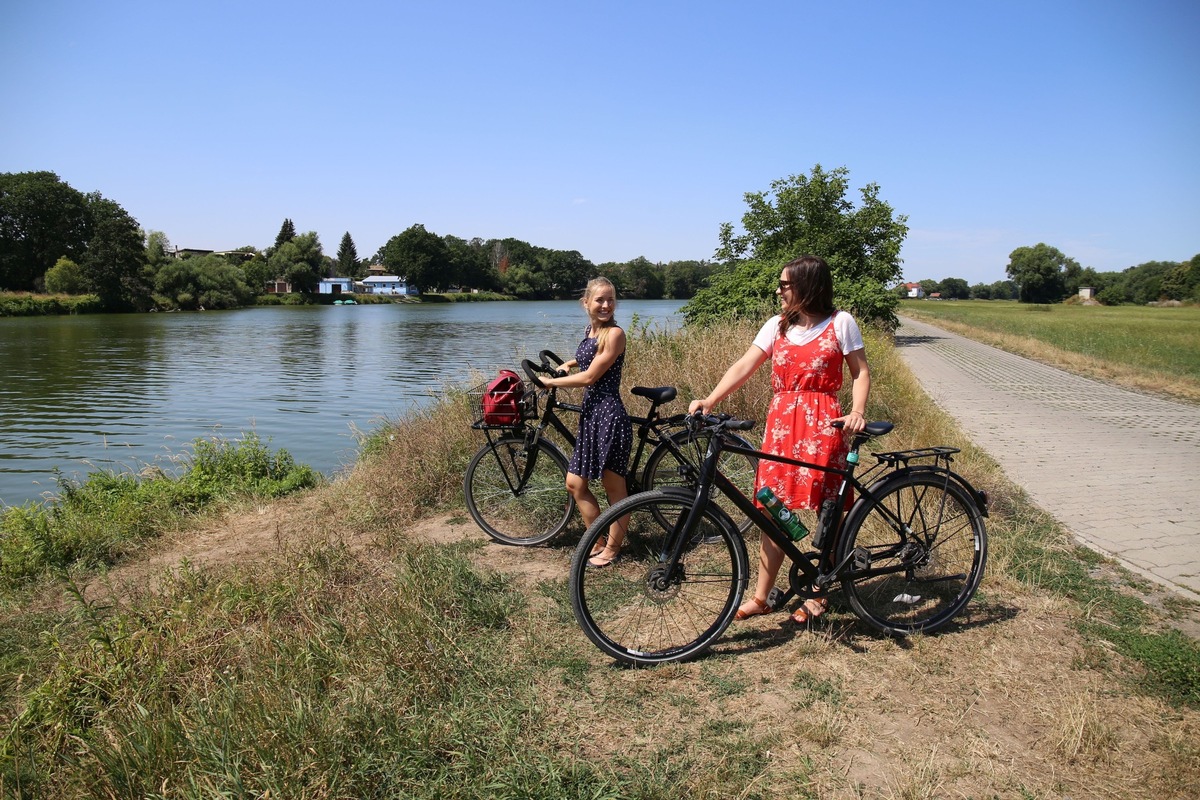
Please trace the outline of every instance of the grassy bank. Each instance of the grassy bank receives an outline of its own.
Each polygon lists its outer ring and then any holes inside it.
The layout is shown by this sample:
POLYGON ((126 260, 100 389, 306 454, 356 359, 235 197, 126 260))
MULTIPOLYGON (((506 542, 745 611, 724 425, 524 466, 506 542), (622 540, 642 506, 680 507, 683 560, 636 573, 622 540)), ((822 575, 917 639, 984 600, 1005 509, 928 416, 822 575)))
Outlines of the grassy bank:
POLYGON ((1036 305, 1005 301, 925 301, 902 301, 899 313, 925 320, 985 343, 1083 375, 1200 403, 1200 307, 1087 306, 1076 304, 1036 305))
MULTIPOLYGON (((351 475, 287 501, 246 501, 180 524, 160 547, 118 562, 101 580, 85 570, 10 587, 0 608, 0 796, 201 798, 225 795, 292 798, 929 797, 1194 796, 1200 788, 1200 654, 1140 600, 1137 582, 1072 543, 928 402, 884 337, 872 336, 868 344, 874 383, 869 416, 897 422, 885 449, 946 443, 964 448, 956 467, 993 496, 989 573, 966 615, 942 634, 899 641, 873 636, 839 605, 807 633, 770 616, 733 628, 705 659, 655 670, 624 670, 598 655, 574 625, 563 577, 577 530, 549 547, 525 550, 488 544, 463 515, 460 483, 467 460, 478 444, 465 394, 447 390, 440 403, 371 434, 351 475)), ((625 386, 678 384, 679 404, 706 392, 754 334, 752 326, 676 335, 648 335, 631 341, 625 386)), ((763 372, 724 407, 732 413, 760 419, 771 389, 763 372)))
POLYGON ((24 292, 0 292, 0 317, 40 316, 88 313, 96 313, 102 310, 99 297, 95 295, 36 294, 24 292))

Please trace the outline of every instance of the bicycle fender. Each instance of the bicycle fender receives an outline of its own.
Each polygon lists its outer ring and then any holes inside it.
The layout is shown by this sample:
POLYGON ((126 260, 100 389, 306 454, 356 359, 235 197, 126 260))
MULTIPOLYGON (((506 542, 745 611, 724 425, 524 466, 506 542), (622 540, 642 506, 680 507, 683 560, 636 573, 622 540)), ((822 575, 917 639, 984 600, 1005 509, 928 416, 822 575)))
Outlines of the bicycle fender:
MULTIPOLYGON (((952 471, 931 465, 916 464, 890 472, 875 481, 866 488, 873 494, 878 494, 877 489, 881 489, 883 484, 897 476, 922 473, 939 475, 960 486, 974 502, 980 513, 985 518, 989 517, 988 504, 988 494, 984 491, 978 490, 964 477, 952 471)), ((849 519, 864 498, 860 494, 844 519, 849 519)))

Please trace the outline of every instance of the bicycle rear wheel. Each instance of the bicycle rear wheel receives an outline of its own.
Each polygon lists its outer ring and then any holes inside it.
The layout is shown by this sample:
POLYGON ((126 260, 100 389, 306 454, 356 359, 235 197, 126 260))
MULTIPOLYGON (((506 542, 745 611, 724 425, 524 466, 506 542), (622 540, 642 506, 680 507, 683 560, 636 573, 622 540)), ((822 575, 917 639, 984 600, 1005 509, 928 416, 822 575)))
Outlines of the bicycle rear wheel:
POLYGON ((464 495, 468 511, 477 524, 493 539, 504 544, 527 546, 545 543, 565 531, 574 510, 574 501, 566 488, 567 460, 556 448, 540 439, 533 450, 527 449, 523 436, 504 436, 481 448, 470 461, 464 479, 464 495))
POLYGON ((601 514, 584 534, 573 559, 570 576, 570 591, 574 614, 583 631, 600 650, 621 661, 639 666, 682 660, 700 654, 720 636, 732 620, 747 584, 748 566, 745 545, 732 522, 718 509, 710 506, 693 530, 686 532, 688 542, 675 568, 663 562, 671 549, 673 526, 693 506, 694 494, 671 489, 647 491, 624 499, 601 514), (618 560, 601 569, 586 566, 592 547, 617 519, 628 516, 628 531, 618 560))
POLYGON ((842 577, 843 593, 857 615, 878 630, 893 635, 935 631, 945 625, 969 603, 981 580, 986 560, 986 533, 982 513, 968 492, 942 473, 900 473, 882 480, 873 499, 865 494, 850 511, 839 548, 838 561, 854 554, 855 563, 842 577))
MULTIPOLYGON (((645 466, 643 483, 646 489, 677 487, 694 490, 698 476, 699 466, 707 450, 711 434, 707 432, 691 433, 683 429, 670 435, 671 442, 689 459, 684 464, 666 443, 661 443, 650 453, 645 466)), ((751 456, 726 451, 721 454, 718 468, 744 495, 753 496, 758 460, 751 456)), ((751 521, 724 495, 719 494, 714 499, 738 526, 738 530, 744 534, 750 529, 751 521)), ((732 443, 754 449, 750 443, 740 437, 725 434, 732 443)))

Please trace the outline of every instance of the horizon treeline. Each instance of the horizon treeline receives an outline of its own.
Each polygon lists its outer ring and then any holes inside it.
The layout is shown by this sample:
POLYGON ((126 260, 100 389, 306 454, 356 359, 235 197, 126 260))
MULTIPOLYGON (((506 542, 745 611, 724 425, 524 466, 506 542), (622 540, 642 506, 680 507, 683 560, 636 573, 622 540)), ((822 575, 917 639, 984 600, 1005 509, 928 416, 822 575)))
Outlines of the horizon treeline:
POLYGON ((528 299, 578 298, 587 280, 600 274, 611 279, 625 299, 690 299, 717 266, 704 260, 654 263, 641 256, 630 261, 595 264, 576 252, 541 247, 515 238, 487 239, 434 234, 418 223, 395 235, 371 257, 360 259, 350 231, 343 234, 335 257, 326 254, 316 231, 298 232, 291 218, 284 219, 272 245, 263 250, 251 245, 218 252, 175 248, 164 231, 145 231, 120 205, 96 192, 84 195, 51 172, 0 173, 0 291, 96 296, 101 310, 228 308, 254 304, 273 285, 283 282, 300 295, 315 295, 322 277, 364 278, 375 266, 425 292, 481 290, 528 299))
MULTIPOLYGON (((1083 266, 1051 245, 1040 244, 1014 249, 1006 268, 1007 280, 969 286, 966 280, 953 277, 938 281, 927 279, 917 281, 927 297, 937 292, 944 299, 1018 300, 1029 303, 1057 303, 1077 296, 1081 287, 1093 287, 1095 299, 1105 305, 1144 304, 1167 301, 1200 302, 1200 253, 1185 262, 1150 261, 1118 271, 1100 271, 1083 266)), ((908 284, 899 284, 895 290, 899 296, 906 296, 908 284)))

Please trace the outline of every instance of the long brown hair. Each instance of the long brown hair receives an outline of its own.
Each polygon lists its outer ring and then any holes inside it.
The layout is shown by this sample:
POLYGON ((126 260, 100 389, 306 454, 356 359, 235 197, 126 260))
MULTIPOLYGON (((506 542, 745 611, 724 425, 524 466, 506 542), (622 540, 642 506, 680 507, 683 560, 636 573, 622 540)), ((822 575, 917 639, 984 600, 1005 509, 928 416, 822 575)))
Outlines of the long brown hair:
POLYGON ((783 268, 785 279, 791 283, 790 301, 786 301, 782 311, 778 335, 783 337, 791 326, 799 324, 802 313, 823 318, 834 313, 832 273, 828 265, 821 257, 804 255, 786 264, 783 268))
MULTIPOLYGON (((589 280, 580 301, 581 305, 586 309, 587 302, 601 289, 606 288, 613 290, 614 308, 615 313, 617 295, 615 285, 606 277, 600 276, 589 280)), ((598 329, 591 330, 597 340, 597 350, 595 354, 599 355, 605 348, 611 328, 616 327, 615 314, 607 324, 603 325, 598 329)))

